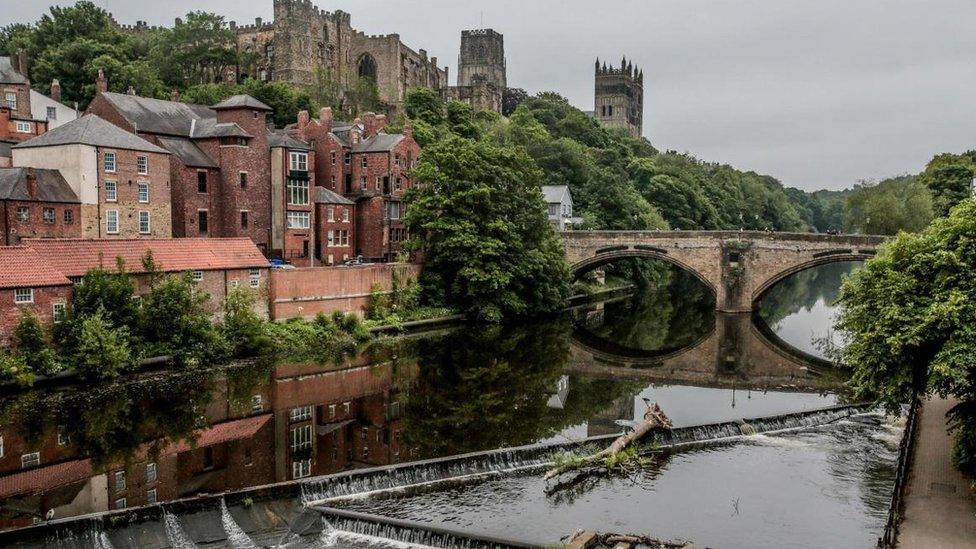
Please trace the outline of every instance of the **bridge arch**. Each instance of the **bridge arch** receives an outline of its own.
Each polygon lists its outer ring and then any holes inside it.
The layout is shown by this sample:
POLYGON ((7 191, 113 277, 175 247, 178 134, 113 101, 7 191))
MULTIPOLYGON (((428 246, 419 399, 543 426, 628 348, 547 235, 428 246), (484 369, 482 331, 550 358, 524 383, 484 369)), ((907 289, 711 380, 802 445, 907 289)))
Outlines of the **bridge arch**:
POLYGON ((671 264, 691 274, 710 290, 713 296, 717 296, 717 289, 715 284, 694 267, 668 254, 666 250, 654 247, 636 245, 638 246, 622 246, 604 251, 600 251, 595 255, 584 259, 570 266, 571 271, 574 277, 584 274, 601 266, 609 264, 622 259, 636 258, 655 259, 671 264))
POLYGON ((873 251, 854 252, 849 250, 843 250, 844 253, 832 253, 823 255, 806 262, 795 265, 783 270, 768 278, 753 291, 752 297, 753 309, 758 309, 757 305, 763 295, 780 282, 793 275, 807 270, 813 268, 833 263, 848 262, 864 262, 875 256, 873 251))

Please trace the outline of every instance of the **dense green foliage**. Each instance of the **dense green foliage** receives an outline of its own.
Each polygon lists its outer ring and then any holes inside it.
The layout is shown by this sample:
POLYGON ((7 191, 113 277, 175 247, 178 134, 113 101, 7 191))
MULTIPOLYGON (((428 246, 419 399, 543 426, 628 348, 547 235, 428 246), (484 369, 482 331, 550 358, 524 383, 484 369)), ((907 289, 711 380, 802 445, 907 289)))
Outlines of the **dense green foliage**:
POLYGON ((932 193, 913 176, 902 176, 884 180, 877 184, 858 184, 846 198, 844 231, 856 233, 884 235, 893 235, 901 231, 916 232, 925 228, 931 221, 934 215, 932 193))
POLYGON ((976 173, 976 151, 971 151, 961 154, 954 154, 948 153, 936 155, 928 164, 925 169, 918 177, 919 181, 931 190, 934 198, 935 213, 941 216, 947 214, 951 208, 963 200, 970 197, 972 193, 972 183, 976 173))
POLYGON ((960 430, 956 452, 957 463, 976 472, 976 414, 972 414, 976 406, 976 280, 976 200, 969 199, 954 208, 948 217, 937 219, 921 233, 902 233, 875 257, 845 281, 841 297, 842 313, 837 327, 851 334, 843 353, 844 362, 853 368, 852 384, 858 396, 876 398, 891 408, 908 401, 916 394, 923 396, 933 393, 958 397, 964 403, 953 411, 955 424, 960 430))

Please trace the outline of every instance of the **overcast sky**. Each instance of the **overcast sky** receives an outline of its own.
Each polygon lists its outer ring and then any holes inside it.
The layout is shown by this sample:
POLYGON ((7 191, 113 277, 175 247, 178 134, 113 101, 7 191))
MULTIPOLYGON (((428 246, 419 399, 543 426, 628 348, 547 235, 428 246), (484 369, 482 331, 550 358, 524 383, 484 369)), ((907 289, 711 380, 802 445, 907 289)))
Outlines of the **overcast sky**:
MULTIPOLYGON (((617 0, 597 2, 589 0, 317 0, 321 8, 351 12, 353 26, 368 33, 397 33, 414 49, 423 48, 449 66, 454 79, 461 30, 485 25, 505 34, 509 85, 534 92, 554 89, 585 110, 593 109, 593 62, 597 56, 618 62, 623 54, 645 70, 645 134, 657 148, 691 152, 698 157, 776 176, 788 185, 809 189, 847 187, 859 180, 919 171, 935 152, 959 152, 976 147, 976 2, 970 0, 617 0)), ((241 23, 272 18, 272 0, 94 0, 127 24, 139 19, 169 25, 175 16, 203 7, 241 23)), ((0 23, 36 20, 53 2, 46 0, 0 0, 0 23)))

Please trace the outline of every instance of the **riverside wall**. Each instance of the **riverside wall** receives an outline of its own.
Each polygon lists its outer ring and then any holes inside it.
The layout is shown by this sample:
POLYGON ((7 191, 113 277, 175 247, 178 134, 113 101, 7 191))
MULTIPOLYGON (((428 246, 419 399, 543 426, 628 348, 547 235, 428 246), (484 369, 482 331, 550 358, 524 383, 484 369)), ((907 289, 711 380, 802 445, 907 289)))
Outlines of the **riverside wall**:
POLYGON ((389 293, 392 286, 394 273, 404 282, 419 277, 421 265, 409 263, 391 263, 355 266, 312 267, 287 270, 273 270, 271 276, 270 316, 272 320, 286 320, 292 318, 312 318, 319 313, 330 314, 335 311, 361 314, 371 292, 375 286, 389 293))

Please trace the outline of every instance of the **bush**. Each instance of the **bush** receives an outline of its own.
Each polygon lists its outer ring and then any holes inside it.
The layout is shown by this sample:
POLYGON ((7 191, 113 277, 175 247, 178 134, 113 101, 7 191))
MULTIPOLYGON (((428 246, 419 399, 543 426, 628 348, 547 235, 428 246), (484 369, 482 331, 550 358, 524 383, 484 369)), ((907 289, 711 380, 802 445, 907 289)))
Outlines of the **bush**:
POLYGON ((14 348, 28 369, 35 374, 50 375, 57 373, 62 369, 62 364, 57 355, 50 347, 43 329, 37 317, 31 312, 25 312, 18 321, 13 334, 14 348))
POLYGON ((197 291, 189 273, 165 276, 158 280, 144 301, 141 313, 141 333, 146 344, 144 352, 151 356, 171 355, 179 365, 191 366, 223 360, 228 355, 228 346, 221 333, 214 327, 208 314, 204 313, 203 306, 209 295, 197 291))
POLYGON ((129 330, 125 327, 113 327, 106 318, 104 311, 99 310, 81 321, 79 334, 78 347, 74 360, 75 367, 80 375, 87 378, 102 379, 108 379, 113 378, 130 369, 135 364, 129 344, 129 330))
POLYGON ((271 350, 273 342, 266 332, 265 327, 266 322, 253 310, 254 298, 249 292, 240 288, 236 288, 230 292, 224 302, 224 317, 222 327, 223 336, 226 340, 232 355, 238 358, 250 357, 268 354, 271 350))
POLYGON ((27 366, 23 361, 22 357, 9 354, 4 352, 0 352, 0 380, 5 381, 14 381, 23 386, 28 386, 33 384, 36 376, 27 366))

